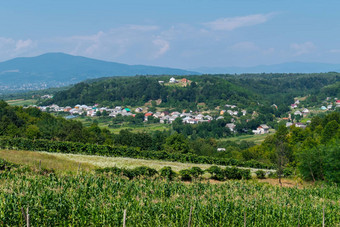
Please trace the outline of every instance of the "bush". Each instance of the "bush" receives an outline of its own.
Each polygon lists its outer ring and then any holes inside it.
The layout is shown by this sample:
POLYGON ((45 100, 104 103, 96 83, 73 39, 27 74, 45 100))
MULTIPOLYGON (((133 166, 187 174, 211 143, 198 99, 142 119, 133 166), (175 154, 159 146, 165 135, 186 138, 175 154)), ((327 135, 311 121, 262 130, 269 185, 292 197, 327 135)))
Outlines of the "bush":
POLYGON ((216 166, 212 166, 205 171, 209 172, 211 175, 211 179, 219 180, 220 181, 224 180, 225 176, 224 178, 225 174, 224 175, 223 171, 220 167, 216 166))
POLYGON ((293 168, 288 167, 283 170, 283 175, 284 177, 288 177, 292 175, 293 175, 294 170, 293 169, 293 168))
POLYGON ((261 170, 258 170, 255 172, 258 179, 265 179, 266 177, 265 176, 265 172, 261 170))
POLYGON ((247 180, 251 179, 251 173, 249 169, 238 169, 241 171, 242 179, 247 180))
POLYGON ((224 169, 224 174, 227 179, 238 179, 238 180, 242 179, 242 173, 240 169, 234 167, 230 168, 228 167, 224 169))
POLYGON ((268 178, 277 178, 278 177, 276 172, 271 172, 268 174, 268 178))
POLYGON ((160 171, 160 176, 169 180, 173 180, 176 175, 176 173, 170 168, 172 167, 163 167, 160 171))
POLYGON ((204 171, 199 167, 192 167, 190 170, 191 176, 197 179, 198 178, 199 178, 203 175, 204 171))
POLYGON ((139 166, 141 167, 137 167, 134 169, 135 175, 136 177, 141 176, 148 177, 152 177, 158 173, 155 169, 144 166, 139 166))
POLYGON ((185 170, 180 170, 179 173, 181 177, 181 180, 186 181, 190 181, 192 180, 191 171, 188 169, 183 169, 185 170))

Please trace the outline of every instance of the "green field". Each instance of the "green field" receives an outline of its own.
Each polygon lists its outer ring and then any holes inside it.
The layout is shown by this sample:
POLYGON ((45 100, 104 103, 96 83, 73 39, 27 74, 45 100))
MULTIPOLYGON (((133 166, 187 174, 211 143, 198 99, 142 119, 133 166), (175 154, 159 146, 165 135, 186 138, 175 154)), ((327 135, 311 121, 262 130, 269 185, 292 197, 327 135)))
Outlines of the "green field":
POLYGON ((335 186, 309 186, 301 189, 284 187, 272 186, 266 183, 260 183, 255 180, 231 180, 217 184, 196 181, 192 183, 143 177, 133 180, 129 180, 124 177, 101 173, 91 174, 87 173, 73 174, 56 174, 45 171, 30 170, 26 168, 13 169, 0 172, 0 226, 25 226, 25 220, 22 210, 28 211, 31 226, 122 226, 124 222, 128 226, 272 226, 322 226, 323 220, 326 226, 340 226, 340 188, 335 186), (126 212, 125 220, 123 217, 126 212))
POLYGON ((109 119, 105 119, 98 117, 80 117, 75 119, 79 121, 85 126, 88 127, 95 121, 97 121, 99 127, 108 129, 113 133, 117 134, 122 130, 126 130, 126 129, 130 130, 135 133, 138 132, 144 132, 160 131, 167 130, 171 128, 171 125, 167 124, 159 124, 161 123, 155 124, 150 124, 144 123, 143 125, 139 125, 133 126, 125 124, 124 123, 117 128, 112 128, 107 126, 112 122, 110 118, 109 119))
POLYGON ((10 105, 22 106, 35 105, 37 101, 38 100, 32 99, 25 100, 23 99, 18 99, 16 100, 7 100, 6 102, 10 105))
POLYGON ((109 128, 108 125, 102 124, 100 124, 98 125, 102 127, 106 127, 112 132, 117 134, 121 131, 119 130, 127 129, 131 130, 131 131, 136 133, 137 132, 141 132, 146 131, 144 132, 160 131, 167 130, 171 128, 171 125, 165 124, 144 124, 143 126, 137 127, 125 126, 118 128, 109 128))
POLYGON ((275 133, 275 130, 271 129, 269 133, 268 134, 256 135, 244 135, 238 136, 227 138, 219 139, 222 141, 229 141, 236 142, 238 143, 243 141, 250 142, 254 142, 256 144, 261 144, 265 139, 268 135, 271 135, 275 133))

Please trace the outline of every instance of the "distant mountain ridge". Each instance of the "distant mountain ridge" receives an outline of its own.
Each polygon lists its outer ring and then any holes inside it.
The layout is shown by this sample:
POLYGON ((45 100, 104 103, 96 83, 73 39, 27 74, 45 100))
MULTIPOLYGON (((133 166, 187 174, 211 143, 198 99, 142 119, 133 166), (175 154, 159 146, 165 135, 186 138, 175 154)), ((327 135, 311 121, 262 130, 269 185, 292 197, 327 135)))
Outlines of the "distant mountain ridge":
POLYGON ((104 77, 117 76, 153 75, 160 75, 164 74, 169 75, 185 75, 200 74, 196 72, 172 68, 151 66, 139 65, 130 65, 93 59, 79 56, 75 56, 62 53, 49 53, 34 57, 24 57, 16 58, 0 63, 0 90, 12 89, 25 90, 30 90, 55 86, 63 86, 89 79, 104 77))
POLYGON ((213 74, 228 74, 259 73, 311 73, 334 72, 340 72, 340 64, 319 63, 297 62, 289 62, 285 63, 269 65, 261 65, 250 67, 199 67, 192 70, 198 71, 202 73, 213 74))

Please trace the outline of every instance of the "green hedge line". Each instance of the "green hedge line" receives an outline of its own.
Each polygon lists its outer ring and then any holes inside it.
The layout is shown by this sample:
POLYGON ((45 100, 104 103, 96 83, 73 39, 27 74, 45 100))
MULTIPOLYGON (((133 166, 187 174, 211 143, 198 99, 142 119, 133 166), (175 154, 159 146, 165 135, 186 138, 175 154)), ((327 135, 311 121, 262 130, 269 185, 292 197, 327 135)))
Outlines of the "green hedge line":
POLYGON ((172 168, 167 166, 162 168, 159 172, 155 169, 144 166, 140 166, 133 169, 120 168, 116 167, 109 167, 97 169, 96 170, 97 173, 110 173, 117 176, 124 176, 130 179, 130 180, 135 178, 142 177, 150 178, 151 177, 159 177, 164 178, 169 180, 173 180, 177 176, 179 176, 181 180, 190 181, 194 178, 195 179, 200 179, 202 175, 206 172, 211 173, 211 179, 222 181, 234 179, 239 180, 244 179, 246 180, 251 179, 251 174, 249 169, 243 169, 232 167, 221 168, 217 166, 213 166, 206 170, 205 171, 198 167, 194 167, 187 169, 180 170, 178 174, 171 169, 172 168))
POLYGON ((272 169, 276 166, 261 163, 255 160, 243 162, 234 159, 220 158, 204 156, 200 156, 193 154, 170 153, 163 151, 141 151, 139 148, 123 146, 114 146, 104 145, 88 144, 72 142, 68 142, 44 140, 32 140, 24 138, 16 138, 0 137, 0 148, 7 149, 13 149, 37 151, 41 151, 63 153, 94 155, 121 157, 137 158, 159 160, 174 161, 186 163, 208 164, 238 166, 265 169, 272 169))

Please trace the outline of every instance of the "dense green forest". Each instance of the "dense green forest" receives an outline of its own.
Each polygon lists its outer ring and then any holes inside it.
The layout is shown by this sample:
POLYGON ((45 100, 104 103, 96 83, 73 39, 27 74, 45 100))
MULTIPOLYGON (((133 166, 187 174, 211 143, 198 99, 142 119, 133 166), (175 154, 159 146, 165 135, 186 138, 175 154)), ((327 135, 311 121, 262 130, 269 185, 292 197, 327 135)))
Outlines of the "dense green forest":
MULTIPOLYGON (((77 84, 68 90, 57 92, 53 99, 44 102, 45 105, 54 103, 63 106, 70 105, 83 104, 92 105, 96 103, 105 106, 126 105, 135 106, 142 105, 151 100, 160 100, 163 102, 158 107, 167 107, 172 108, 197 110, 197 104, 204 102, 210 109, 227 104, 237 105, 240 108, 245 108, 250 111, 256 110, 263 114, 270 112, 278 116, 288 111, 294 97, 312 95, 317 96, 321 98, 325 96, 332 96, 339 93, 339 89, 340 73, 324 73, 322 74, 253 74, 231 75, 215 75, 187 76, 186 78, 193 81, 185 86, 180 86, 164 84, 160 84, 159 81, 168 81, 170 77, 162 76, 143 76, 123 78, 112 78, 90 81, 77 84), (276 104, 278 108, 274 110, 269 110, 272 104, 276 104)), ((175 77, 179 80, 185 77, 175 77)))
MULTIPOLYGON (((316 116, 312 119, 310 126, 304 129, 292 126, 288 129, 283 125, 280 126, 278 131, 273 135, 269 135, 262 144, 251 147, 242 153, 245 160, 250 160, 254 159, 259 161, 277 163, 278 168, 282 167, 280 171, 286 167, 286 174, 292 174, 296 167, 305 179, 314 181, 319 180, 325 180, 340 183, 340 112, 334 112, 326 115, 316 116)), ((278 174, 283 174, 283 172, 278 172, 278 174)))

